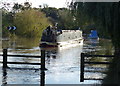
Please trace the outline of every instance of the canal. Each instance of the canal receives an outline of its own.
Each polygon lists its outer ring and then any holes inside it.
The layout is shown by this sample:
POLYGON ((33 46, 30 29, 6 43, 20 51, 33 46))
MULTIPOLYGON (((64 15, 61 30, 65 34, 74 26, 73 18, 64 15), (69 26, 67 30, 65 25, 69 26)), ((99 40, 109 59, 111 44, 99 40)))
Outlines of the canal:
MULTIPOLYGON (((77 45, 73 47, 72 46, 68 48, 63 49, 59 48, 49 49, 45 49, 46 51, 46 68, 49 69, 45 71, 45 84, 101 84, 102 82, 102 80, 84 80, 84 82, 80 82, 80 61, 81 57, 80 56, 81 52, 92 54, 93 54, 112 55, 114 51, 113 52, 113 47, 110 40, 100 39, 99 41, 97 40, 85 40, 83 45, 77 45)), ((7 71, 2 70, 2 64, 0 64, 0 85, 7 83, 8 84, 40 84, 40 69, 39 71, 40 66, 26 65, 13 65, 11 64, 7 65, 11 68, 7 69, 5 70, 7 71)), ((8 54, 28 55, 40 55, 40 52, 41 48, 39 48, 39 39, 27 39, 19 38, 15 38, 9 41, 8 40, 4 40, 2 43, 2 47, 4 48, 8 48, 8 54)), ((41 59, 33 58, 25 58, 19 57, 20 58, 15 57, 17 58, 9 58, 8 61, 16 61, 29 62, 39 62, 40 60, 41 59)), ((94 77, 97 78, 103 78, 107 75, 103 72, 95 72, 93 73, 89 72, 85 72, 85 77, 88 78, 94 77)), ((93 70, 107 70, 107 67, 109 66, 103 65, 88 65, 84 68, 86 69, 93 70)), ((92 58, 88 60, 94 60, 99 61, 106 60, 110 61, 112 59, 107 58, 101 59, 103 58, 99 58, 93 59, 92 58)), ((2 50, 0 50, 0 53, 2 53, 2 50)), ((0 59, 2 62, 2 56, 0 59)))

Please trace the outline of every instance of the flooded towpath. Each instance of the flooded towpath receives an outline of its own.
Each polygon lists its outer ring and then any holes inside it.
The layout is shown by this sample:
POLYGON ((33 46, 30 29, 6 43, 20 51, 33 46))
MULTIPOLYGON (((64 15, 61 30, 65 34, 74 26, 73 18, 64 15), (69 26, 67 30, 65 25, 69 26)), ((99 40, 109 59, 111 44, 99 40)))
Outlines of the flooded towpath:
MULTIPOLYGON (((101 80, 85 80, 84 82, 80 82, 80 61, 81 57, 80 56, 81 52, 83 52, 93 54, 109 54, 111 55, 113 51, 112 50, 112 46, 110 42, 111 41, 101 40, 98 42, 93 42, 90 40, 88 41, 84 41, 84 44, 82 45, 71 47, 64 49, 46 49, 46 68, 49 70, 45 71, 45 84, 100 84, 101 82, 101 80), (109 43, 107 44, 107 46, 105 42, 109 43)), ((15 65, 9 64, 10 69, 3 70, 2 68, 2 64, 0 64, 0 85, 7 83, 8 84, 40 84, 40 66, 26 65, 15 65)), ((39 45, 38 42, 27 42, 30 41, 34 41, 32 40, 28 40, 25 42, 19 42, 24 40, 21 39, 10 42, 9 41, 9 46, 8 50, 9 52, 8 54, 28 55, 40 55, 40 50, 41 50, 38 45, 39 45)), ((11 58, 7 60, 11 61, 15 61, 32 62, 40 62, 40 59, 27 58, 23 58, 22 57, 18 58, 11 58)), ((104 78, 106 74, 102 73, 88 73, 90 72, 84 74, 87 77, 92 77, 94 76, 98 78, 100 77, 104 78)), ((103 66, 99 66, 99 68, 97 67, 95 67, 99 69, 104 70, 104 68, 103 66)), ((86 69, 91 67, 87 66, 86 69)), ((7 42, 4 42, 4 44, 7 44, 7 42)), ((2 62, 2 56, 0 59, 2 62)), ((2 51, 0 52, 1 54, 2 52, 2 51)), ((94 68, 93 70, 95 70, 94 68)))

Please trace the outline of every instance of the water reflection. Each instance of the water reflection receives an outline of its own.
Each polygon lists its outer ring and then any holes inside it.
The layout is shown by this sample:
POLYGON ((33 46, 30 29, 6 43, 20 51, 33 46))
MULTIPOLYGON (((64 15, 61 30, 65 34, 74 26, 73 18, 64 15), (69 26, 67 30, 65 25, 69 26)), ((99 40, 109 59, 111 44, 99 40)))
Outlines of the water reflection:
MULTIPOLYGON (((112 44, 110 40, 105 40, 104 39, 100 40, 98 42, 98 39, 96 43, 94 39, 94 41, 92 40, 86 41, 86 44, 85 42, 83 49, 84 47, 83 51, 86 53, 96 55, 113 55, 114 46, 113 48, 112 44)), ((85 75, 86 76, 88 77, 84 77, 87 78, 92 78, 88 76, 93 75, 92 76, 93 79, 95 75, 96 78, 100 78, 100 76, 103 80, 105 76, 106 78, 106 72, 109 71, 105 69, 108 69, 109 65, 99 65, 89 64, 91 65, 87 65, 85 66, 85 70, 89 71, 88 72, 88 74, 86 71, 85 75), (97 71, 97 72, 91 73, 91 69, 93 71, 97 71), (100 69, 100 73, 98 70, 100 69), (104 73, 103 71, 104 69, 104 73), (97 73, 98 71, 99 73, 97 73)), ((112 58, 107 57, 103 58, 97 57, 95 58, 91 58, 87 59, 89 58, 85 59, 89 62, 91 61, 92 62, 103 62, 106 61, 104 62, 108 61, 108 62, 112 61, 112 58)))
POLYGON ((3 86, 7 84, 7 69, 6 68, 3 68, 2 72, 3 71, 2 84, 3 86))
POLYGON ((32 49, 34 47, 39 46, 39 41, 40 43, 39 38, 33 38, 35 39, 31 38, 26 38, 16 37, 12 37, 14 38, 4 39, 3 38, 2 44, 2 48, 6 48, 19 49, 32 49))
POLYGON ((75 84, 73 83, 77 84, 81 83, 79 81, 79 70, 80 64, 79 66, 80 62, 80 54, 82 51, 82 47, 84 46, 80 45, 77 45, 79 46, 69 48, 65 48, 65 49, 58 48, 51 50, 47 49, 49 50, 46 50, 46 66, 48 70, 47 72, 46 70, 46 80, 48 84, 75 84))
POLYGON ((45 86, 45 71, 41 71, 40 76, 40 86, 45 86))
MULTIPOLYGON (((74 64, 74 62, 78 61, 76 62, 78 62, 80 57, 80 53, 82 52, 82 47, 84 46, 80 45, 78 46, 65 49, 61 49, 60 47, 58 48, 54 48, 50 49, 52 48, 48 49, 44 49, 46 50, 46 55, 47 61, 49 64, 51 59, 51 61, 55 60, 53 61, 57 61, 59 62, 55 64, 57 64, 61 61, 60 60, 64 62, 62 63, 66 63, 70 62, 74 64), (68 61, 68 62, 65 61, 69 60, 68 61)), ((51 64, 53 64, 52 61, 51 64)))
MULTIPOLYGON (((85 82, 84 83, 80 83, 80 77, 79 79, 80 73, 80 56, 81 52, 83 52, 91 54, 95 54, 112 55, 113 53, 113 48, 111 43, 109 42, 111 41, 104 40, 100 40, 96 42, 94 39, 94 42, 90 41, 85 41, 83 46, 69 47, 71 48, 61 49, 59 48, 45 49, 46 51, 46 68, 49 69, 45 72, 41 71, 27 70, 15 70, 17 69, 10 71, 12 70, 8 70, 6 76, 8 77, 3 78, 4 80, 2 81, 6 82, 7 79, 7 82, 17 84, 15 83, 19 84, 23 83, 26 84, 30 83, 33 84, 39 83, 40 85, 40 81, 47 84, 89 84, 100 83, 99 81, 91 80, 85 80, 85 82), (40 80, 40 77, 43 78, 45 80, 40 80), (19 79, 17 78, 19 74, 19 79)), ((11 43, 12 41, 7 44, 7 40, 6 43, 6 45, 10 44, 9 47, 10 54, 19 54, 26 55, 24 54, 35 55, 40 55, 40 49, 38 45, 39 45, 39 40, 36 41, 32 39, 16 39, 14 43, 11 43)), ((21 59, 23 58, 11 58, 11 61, 18 61, 16 60, 27 62, 37 62, 40 60, 36 59, 37 60, 27 58, 21 59)), ((96 66, 87 65, 86 69, 96 70, 104 70, 103 66, 96 66), (92 68, 93 67, 95 68, 92 68)), ((88 72, 87 74, 86 72, 87 77, 93 77, 93 75, 100 78, 103 73, 92 73, 88 72)), ((26 68, 38 68, 35 66, 33 66, 19 65, 26 68)), ((88 59, 91 61, 95 61, 105 60, 101 58, 97 58, 95 59, 88 59)), ((18 67, 19 67, 18 65, 14 65, 18 67)), ((4 45, 5 47, 5 42, 4 45)), ((12 67, 14 67, 13 65, 12 67)))
POLYGON ((111 84, 111 86, 114 86, 112 85, 116 86, 120 86, 120 67, 119 69, 120 65, 119 67, 120 64, 119 63, 120 59, 115 57, 112 59, 112 62, 114 63, 110 64, 110 65, 106 74, 106 76, 102 82, 104 86, 106 84, 111 84))
MULTIPOLYGON (((7 86, 7 82, 9 82, 9 79, 8 81, 9 78, 13 79, 14 79, 12 74, 12 78, 11 76, 9 77, 8 75, 8 71, 12 70, 10 69, 15 70, 13 71, 20 70, 33 70, 31 69, 27 68, 29 69, 23 68, 24 69, 20 68, 9 68, 11 69, 8 68, 3 68, 2 71, 3 71, 2 78, 2 86, 7 86)), ((40 86, 45 86, 45 71, 40 71, 40 84, 39 82, 40 86)), ((16 82, 18 85, 19 82, 20 81, 16 82)), ((28 85, 29 86, 30 83, 27 83, 28 85)), ((37 70, 33 69, 34 70, 37 72, 37 70)), ((24 84, 26 83, 22 83, 20 84, 24 84)), ((37 86, 39 85, 34 85, 37 86)), ((31 84, 33 84, 32 82, 31 84)), ((12 86, 11 84, 10 86, 12 86)), ((20 77, 19 76, 19 78, 20 78, 20 77)), ((13 83, 13 82, 12 81, 12 83, 13 83)), ((15 82, 14 81, 14 83, 15 83, 15 82)), ((10 84, 11 83, 9 83, 9 84, 10 84)), ((31 85, 30 84, 30 86, 31 86, 31 85)))

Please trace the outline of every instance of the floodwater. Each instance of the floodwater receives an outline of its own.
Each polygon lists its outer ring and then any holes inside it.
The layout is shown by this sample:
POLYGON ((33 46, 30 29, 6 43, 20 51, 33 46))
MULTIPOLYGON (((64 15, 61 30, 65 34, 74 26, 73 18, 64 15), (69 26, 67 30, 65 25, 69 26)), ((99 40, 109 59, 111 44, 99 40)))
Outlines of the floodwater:
MULTIPOLYGON (((45 71, 45 84, 101 84, 102 82, 102 80, 84 80, 84 82, 80 82, 80 61, 81 57, 80 56, 81 52, 92 54, 96 54, 111 55, 113 54, 113 48, 111 42, 108 40, 85 40, 83 45, 79 45, 72 47, 72 46, 68 48, 62 49, 58 48, 52 49, 45 49, 46 51, 46 59, 45 57, 46 63, 46 68, 49 69, 45 71)), ((8 64, 9 68, 5 70, 2 69, 2 64, 0 64, 0 85, 5 84, 40 84, 41 79, 40 78, 40 66, 26 65, 16 65, 8 64)), ((10 41, 6 40, 4 40, 2 44, 3 48, 8 48, 8 54, 27 55, 38 55, 40 56, 41 54, 39 46, 39 40, 37 39, 30 39, 16 38, 10 41)), ((40 62, 40 59, 38 58, 12 57, 7 59, 9 60, 7 61, 12 61, 19 62, 17 61, 24 62, 40 62)), ((106 76, 104 72, 85 72, 85 78, 103 78, 106 76)), ((106 71, 108 66, 104 65, 86 65, 85 70, 95 70, 100 71, 98 70, 105 71, 106 71)), ((101 61, 108 58, 101 59, 97 58, 95 59, 88 59, 91 60, 97 60, 101 61)), ((2 62, 2 55, 0 59, 2 62)), ((0 52, 1 53, 2 53, 2 49, 0 52)))

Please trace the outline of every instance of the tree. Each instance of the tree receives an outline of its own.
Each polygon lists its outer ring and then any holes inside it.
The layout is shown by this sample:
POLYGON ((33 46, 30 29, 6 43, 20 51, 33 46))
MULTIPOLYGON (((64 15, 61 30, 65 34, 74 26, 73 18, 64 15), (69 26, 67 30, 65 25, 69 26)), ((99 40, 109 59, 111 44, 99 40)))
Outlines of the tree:
POLYGON ((118 22, 119 16, 118 17, 119 13, 119 3, 115 2, 117 3, 113 2, 115 3, 104 3, 100 2, 102 3, 98 2, 100 3, 95 2, 91 3, 85 2, 87 3, 77 2, 76 2, 78 6, 77 9, 78 13, 79 13, 76 17, 80 19, 82 17, 86 17, 86 20, 85 18, 82 24, 86 25, 85 24, 87 21, 90 24, 89 22, 93 21, 94 25, 95 23, 97 28, 98 27, 99 29, 97 30, 101 30, 104 31, 109 34, 111 38, 113 41, 113 43, 116 48, 120 46, 120 43, 117 41, 120 40, 116 38, 120 37, 120 35, 118 34, 120 30, 119 29, 118 24, 119 26, 118 22), (99 28, 100 25, 101 26, 103 27, 101 28, 99 28))
POLYGON ((32 4, 28 2, 24 2, 24 5, 16 3, 15 3, 13 7, 12 6, 13 10, 12 9, 13 13, 16 13, 22 11, 31 9, 32 4))
POLYGON ((75 29, 76 25, 77 26, 75 22, 76 20, 69 10, 67 9, 61 9, 63 10, 59 10, 58 14, 59 12, 59 22, 58 20, 59 25, 58 25, 60 29, 75 29))
POLYGON ((16 26, 17 27, 16 34, 21 36, 28 37, 40 37, 43 29, 44 29, 49 25, 47 24, 51 24, 50 23, 46 17, 45 17, 44 13, 40 12, 36 10, 30 9, 32 10, 27 10, 17 13, 16 14, 14 18, 14 23, 16 26))
POLYGON ((28 2, 25 2, 24 5, 24 10, 26 10, 31 9, 32 4, 28 2))
POLYGON ((51 18, 55 20, 53 21, 57 21, 59 17, 58 14, 58 9, 57 8, 49 7, 44 7, 41 11, 45 13, 46 15, 46 17, 51 17, 51 18))
POLYGON ((15 3, 13 7, 13 11, 14 13, 19 12, 23 9, 23 5, 16 3, 15 3))
MULTIPOLYGON (((99 31, 103 31, 107 34, 109 34, 110 38, 111 39, 114 46, 115 51, 114 54, 115 56, 113 60, 113 63, 110 67, 111 70, 109 72, 107 77, 105 81, 106 83, 106 81, 111 84, 111 83, 114 84, 119 84, 120 80, 120 70, 118 70, 120 66, 119 67, 120 63, 117 61, 120 61, 120 23, 119 25, 120 19, 120 1, 119 3, 117 2, 106 2, 102 3, 104 2, 99 3, 95 2, 91 3, 86 2, 84 3, 76 2, 78 6, 77 10, 82 12, 82 16, 84 16, 84 13, 88 18, 89 20, 93 20, 96 25, 96 29, 97 27, 99 31)), ((80 16, 77 17, 81 18, 81 14, 80 16)), ((86 20, 85 22, 82 24, 85 24, 86 20)))
POLYGON ((51 7, 45 7, 42 9, 40 10, 46 14, 46 17, 50 18, 49 19, 53 24, 54 25, 56 23, 58 23, 58 29, 76 29, 77 26, 78 28, 77 22, 76 24, 76 19, 72 14, 70 10, 66 8, 59 8, 59 9, 51 7))
POLYGON ((14 17, 12 12, 10 12, 2 10, 2 36, 4 37, 8 37, 9 35, 9 30, 7 28, 8 26, 12 26, 13 25, 13 21, 14 17))

